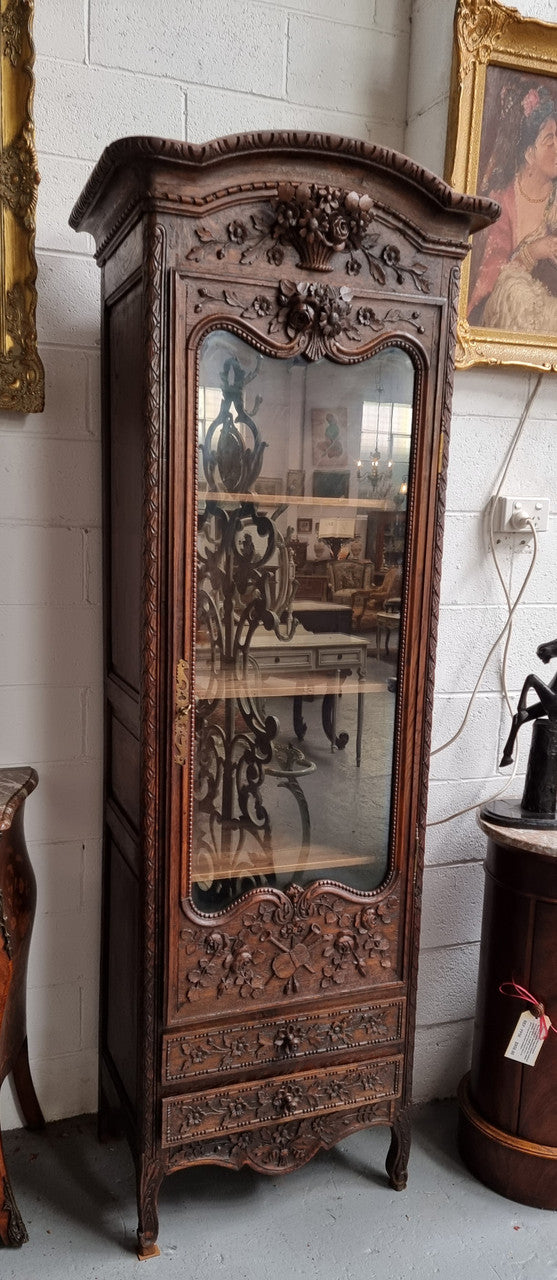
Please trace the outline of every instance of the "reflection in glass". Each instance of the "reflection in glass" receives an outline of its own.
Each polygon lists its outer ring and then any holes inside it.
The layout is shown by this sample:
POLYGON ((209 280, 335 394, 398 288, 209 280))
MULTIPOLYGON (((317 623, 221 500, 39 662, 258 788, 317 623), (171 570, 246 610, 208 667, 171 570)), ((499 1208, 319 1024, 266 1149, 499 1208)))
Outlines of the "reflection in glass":
POLYGON ((199 408, 199 490, 195 704, 195 783, 192 896, 200 908, 214 911, 257 885, 305 884, 325 877, 365 891, 378 887, 385 875, 388 859, 394 721, 414 376, 409 355, 394 346, 355 366, 262 356, 236 336, 222 331, 209 334, 201 348, 199 408))

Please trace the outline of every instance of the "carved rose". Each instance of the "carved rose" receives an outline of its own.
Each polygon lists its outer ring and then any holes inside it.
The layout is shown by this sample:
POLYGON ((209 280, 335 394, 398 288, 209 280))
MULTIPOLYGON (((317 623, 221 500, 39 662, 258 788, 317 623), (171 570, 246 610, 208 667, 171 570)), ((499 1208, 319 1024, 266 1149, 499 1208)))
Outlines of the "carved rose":
POLYGON ((270 248, 266 252, 267 261, 271 264, 278 266, 282 265, 284 258, 284 250, 277 244, 275 244, 270 248))
POLYGON ((346 265, 346 273, 349 275, 354 276, 358 275, 361 271, 361 263, 354 257, 350 257, 346 265))
POLYGON ((264 317, 270 315, 273 310, 273 304, 270 299, 263 295, 257 295, 253 301, 253 309, 258 317, 264 317))
POLYGON ((298 284, 282 280, 279 287, 279 305, 282 311, 281 318, 285 324, 288 336, 293 339, 303 334, 307 339, 304 345, 310 358, 316 358, 326 352, 331 342, 343 333, 353 337, 355 332, 351 324, 351 307, 352 291, 345 286, 337 287, 303 282, 298 284))
POLYGON ((401 258, 400 252, 397 247, 390 245, 386 245, 382 251, 381 256, 386 265, 395 269, 399 266, 401 258))
POLYGON ((241 221, 236 220, 227 225, 228 235, 231 242, 240 245, 244 244, 247 239, 248 234, 246 226, 241 221))
POLYGON ((300 1043, 299 1035, 296 1034, 296 1028, 292 1026, 288 1026, 278 1030, 273 1041, 277 1053, 282 1056, 294 1056, 299 1047, 300 1043))

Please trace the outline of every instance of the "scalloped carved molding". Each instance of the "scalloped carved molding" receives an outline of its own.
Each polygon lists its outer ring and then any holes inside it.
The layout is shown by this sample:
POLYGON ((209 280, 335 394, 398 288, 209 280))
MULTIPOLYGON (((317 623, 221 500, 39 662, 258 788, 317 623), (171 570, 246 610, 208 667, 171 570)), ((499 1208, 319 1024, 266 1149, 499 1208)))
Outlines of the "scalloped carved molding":
POLYGON ((246 1165, 261 1173, 290 1171, 304 1164, 321 1149, 326 1150, 354 1131, 375 1124, 390 1123, 393 1104, 389 1101, 379 1101, 352 1111, 323 1115, 234 1134, 204 1141, 197 1141, 172 1149, 169 1154, 168 1170, 178 1169, 191 1164, 208 1162, 231 1166, 238 1169, 246 1165))

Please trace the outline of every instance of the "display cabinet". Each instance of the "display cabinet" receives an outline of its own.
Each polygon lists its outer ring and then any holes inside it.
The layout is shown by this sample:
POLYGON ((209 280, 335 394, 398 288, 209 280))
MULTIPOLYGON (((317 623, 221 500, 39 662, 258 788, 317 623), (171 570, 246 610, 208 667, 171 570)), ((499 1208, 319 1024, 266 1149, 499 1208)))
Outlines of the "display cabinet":
POLYGON ((137 1162, 140 1256, 156 1252, 158 1191, 164 1174, 201 1162, 285 1173, 359 1128, 382 1123, 392 1130, 386 1170, 392 1187, 406 1185, 420 893, 445 470, 459 267, 471 232, 496 217, 497 205, 456 193, 402 155, 329 136, 267 133, 230 138, 200 146, 145 138, 119 140, 106 149, 71 216, 73 227, 93 233, 103 274, 106 669, 106 819, 103 915, 100 1129, 123 1117, 137 1162), (399 540, 403 588, 387 661, 378 656, 374 631, 352 631, 350 607, 303 590, 317 578, 310 564, 365 547, 368 516, 386 510, 399 540))

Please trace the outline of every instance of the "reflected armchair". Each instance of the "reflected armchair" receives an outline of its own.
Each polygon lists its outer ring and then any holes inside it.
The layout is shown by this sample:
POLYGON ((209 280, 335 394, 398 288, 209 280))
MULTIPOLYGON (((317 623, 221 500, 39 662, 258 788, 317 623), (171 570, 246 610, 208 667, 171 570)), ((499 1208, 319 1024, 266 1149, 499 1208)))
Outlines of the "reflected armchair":
POLYGON ((353 629, 357 631, 375 629, 377 628, 377 614, 385 610, 386 602, 400 598, 402 585, 402 573, 400 568, 394 567, 387 570, 381 586, 355 592, 352 604, 352 617, 353 629))
POLYGON ((330 600, 334 603, 341 604, 351 607, 352 613, 352 627, 354 624, 354 599, 362 594, 366 595, 370 587, 373 567, 371 561, 353 560, 329 561, 326 566, 330 600))

